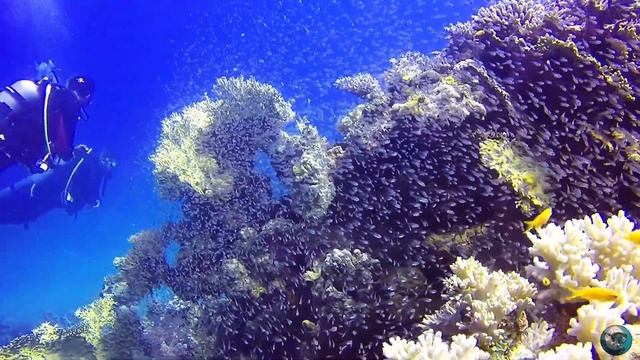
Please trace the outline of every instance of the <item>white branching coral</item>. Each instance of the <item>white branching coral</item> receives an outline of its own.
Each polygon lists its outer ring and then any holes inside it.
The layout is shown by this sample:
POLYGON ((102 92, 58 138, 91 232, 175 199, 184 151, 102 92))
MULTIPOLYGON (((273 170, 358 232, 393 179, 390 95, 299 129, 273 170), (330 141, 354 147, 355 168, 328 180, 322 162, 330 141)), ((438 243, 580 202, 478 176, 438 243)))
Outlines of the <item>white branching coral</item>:
MULTIPOLYGON (((612 290, 619 295, 616 301, 604 301, 588 297, 575 299, 588 303, 578 308, 575 316, 566 323, 552 325, 562 328, 579 343, 570 345, 562 344, 552 349, 554 329, 544 320, 528 323, 527 314, 541 320, 539 307, 534 308, 533 298, 537 292, 536 288, 524 278, 515 273, 492 272, 474 259, 458 259, 451 267, 453 275, 444 281, 449 301, 436 313, 425 316, 423 324, 432 331, 441 330, 449 334, 460 333, 477 338, 479 347, 497 356, 507 355, 512 359, 589 359, 594 349, 602 360, 612 358, 603 350, 600 339, 605 329, 613 325, 623 325, 635 335, 640 334, 640 326, 637 322, 640 304, 640 281, 637 274, 640 264, 638 246, 628 239, 634 227, 634 223, 621 212, 605 220, 597 214, 578 220, 569 220, 561 227, 552 223, 538 230, 536 234, 526 233, 533 244, 529 249, 534 263, 526 268, 529 275, 549 287, 542 293, 547 300, 551 298, 561 303, 568 302, 568 296, 579 289, 590 288, 595 292, 604 292, 612 290)), ((420 344, 395 338, 388 346, 388 352, 400 357, 420 353, 420 344)), ((619 358, 630 359, 640 354, 640 346, 636 346, 619 358)))
POLYGON ((605 223, 599 215, 595 214, 578 222, 578 226, 590 240, 590 246, 593 250, 594 260, 604 269, 620 268, 626 272, 633 275, 636 279, 640 278, 640 248, 626 238, 633 229, 634 225, 632 221, 625 217, 624 211, 619 211, 618 214, 611 217, 605 223))
POLYGON ((527 233, 531 242, 530 253, 533 257, 533 265, 528 267, 529 274, 540 281, 547 277, 550 281, 550 289, 558 293, 559 301, 564 302, 571 288, 588 287, 600 287, 617 291, 624 300, 622 305, 624 312, 637 317, 640 300, 640 283, 638 279, 640 264, 640 248, 625 238, 633 229, 633 224, 621 210, 617 215, 610 217, 606 222, 597 214, 578 220, 570 220, 565 223, 564 228, 551 224, 539 230, 537 235, 527 233))
MULTIPOLYGON (((454 309, 468 309, 470 321, 457 321, 458 330, 464 333, 477 336, 481 346, 488 346, 506 335, 506 330, 501 327, 501 323, 517 312, 532 308, 534 304, 532 298, 536 293, 536 288, 524 278, 514 272, 506 273, 499 271, 491 272, 479 262, 473 258, 466 259, 458 258, 451 268, 454 274, 444 281, 447 290, 449 313, 454 309)), ((427 327, 440 326, 448 320, 442 314, 426 315, 422 323, 427 327)))
POLYGON ((601 358, 609 357, 602 348, 599 341, 601 334, 608 326, 615 325, 635 326, 628 323, 636 320, 640 303, 640 282, 638 278, 640 249, 626 237, 633 231, 634 224, 621 211, 604 221, 598 213, 579 220, 568 220, 563 227, 551 224, 539 230, 537 234, 527 233, 531 243, 530 252, 533 257, 533 264, 527 268, 530 275, 541 281, 546 278, 550 280, 549 292, 560 302, 566 302, 572 288, 592 287, 612 290, 619 294, 621 300, 615 303, 594 301, 579 308, 576 316, 570 320, 568 334, 574 336, 578 341, 592 343, 601 358))
POLYGON ((536 353, 550 343, 553 337, 554 329, 550 327, 548 323, 544 320, 539 322, 535 322, 529 325, 529 326, 522 335, 520 341, 521 347, 525 348, 531 352, 536 353))
POLYGON ((477 342, 474 337, 468 337, 464 335, 453 335, 451 345, 441 339, 441 332, 435 332, 431 329, 426 331, 418 337, 417 341, 412 341, 396 337, 391 338, 388 343, 383 344, 383 355, 389 359, 398 360, 449 360, 453 359, 468 360, 474 360, 489 359, 489 354, 481 350, 476 346, 477 342))
POLYGON ((592 358, 592 343, 579 343, 577 344, 563 344, 553 349, 539 353, 537 359, 540 360, 583 360, 592 358))
POLYGON ((570 319, 570 328, 567 333, 573 336, 582 342, 592 342, 595 346, 598 353, 601 357, 606 355, 599 341, 601 335, 608 326, 615 325, 621 325, 625 323, 622 317, 622 312, 620 307, 611 308, 609 304, 596 303, 582 306, 577 311, 577 318, 570 319))

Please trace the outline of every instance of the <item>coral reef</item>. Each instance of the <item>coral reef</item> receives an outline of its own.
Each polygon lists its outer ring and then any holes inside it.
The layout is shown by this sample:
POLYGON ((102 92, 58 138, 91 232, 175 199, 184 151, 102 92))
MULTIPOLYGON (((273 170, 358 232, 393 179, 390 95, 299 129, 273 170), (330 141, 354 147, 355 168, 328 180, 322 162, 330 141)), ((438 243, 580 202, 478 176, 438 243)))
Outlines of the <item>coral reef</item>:
POLYGON ((163 122, 163 131, 157 150, 150 158, 156 166, 155 171, 163 194, 184 194, 185 188, 209 197, 223 196, 232 190, 234 183, 234 177, 242 176, 244 172, 248 172, 253 164, 253 158, 258 151, 265 151, 276 139, 282 126, 293 118, 291 107, 274 88, 251 79, 235 78, 231 79, 220 78, 217 82, 215 89, 218 98, 215 102, 207 98, 186 108, 180 114, 173 114, 163 122))
POLYGON ((599 342, 600 333, 609 325, 635 324, 640 304, 640 273, 638 273, 637 245, 626 239, 635 226, 621 210, 617 215, 612 216, 605 221, 597 214, 578 220, 567 221, 562 228, 552 224, 540 230, 537 235, 528 234, 532 244, 530 251, 534 259, 533 265, 528 267, 528 272, 540 281, 544 278, 550 279, 550 285, 546 291, 561 303, 567 302, 572 289, 590 287, 610 289, 620 294, 624 300, 613 305, 609 302, 594 302, 580 307, 577 311, 577 316, 570 321, 568 334, 585 343, 592 342, 601 358, 606 356, 599 342))
POLYGON ((511 313, 521 313, 533 307, 533 298, 537 291, 535 287, 525 279, 513 272, 506 274, 501 271, 491 272, 474 259, 463 260, 459 257, 451 267, 453 275, 445 280, 445 284, 448 301, 441 312, 426 316, 422 323, 427 327, 434 328, 455 325, 459 330, 474 336, 482 346, 486 347, 490 344, 495 343, 508 336, 507 331, 513 329, 504 329, 504 323, 509 320, 511 313), (463 312, 469 312, 465 315, 470 319, 464 322, 460 317, 464 317, 463 312))
POLYGON ((336 167, 336 163, 343 153, 342 147, 338 146, 330 148, 326 140, 320 136, 316 128, 307 121, 297 121, 297 127, 299 134, 293 135, 282 133, 272 152, 272 163, 279 177, 291 190, 290 196, 293 201, 293 210, 299 215, 307 219, 318 219, 325 214, 335 195, 335 188, 331 174, 336 167))
POLYGON ((523 155, 524 151, 520 149, 517 142, 513 141, 509 142, 504 139, 496 138, 498 139, 486 139, 480 143, 480 153, 481 159, 484 165, 496 171, 499 178, 508 181, 512 188, 523 198, 518 201, 517 205, 525 214, 532 214, 534 208, 545 208, 553 205, 551 196, 546 189, 549 187, 546 179, 545 170, 538 164, 534 160, 523 155))
MULTIPOLYGON (((640 303, 639 290, 637 280, 640 276, 638 255, 640 250, 634 243, 626 239, 634 225, 621 210, 617 215, 612 216, 605 221, 597 214, 578 220, 567 221, 563 228, 552 224, 540 230, 537 235, 527 234, 533 245, 530 250, 534 258, 534 265, 529 267, 530 274, 540 281, 546 277, 551 280, 549 290, 559 292, 566 296, 570 294, 567 289, 590 286, 611 288, 624 294, 629 305, 635 302, 640 303)), ((637 308, 629 306, 628 310, 633 317, 638 315, 637 308)))
POLYGON ((385 95, 379 82, 371 74, 365 73, 360 73, 352 76, 343 77, 336 80, 334 85, 340 89, 354 94, 366 100, 372 100, 384 97, 385 95))
MULTIPOLYGON (((600 337, 608 326, 624 324, 632 334, 638 334, 640 327, 638 320, 639 282, 635 264, 637 245, 627 239, 635 225, 621 211, 605 221, 597 214, 578 220, 568 220, 562 228, 552 223, 540 229, 536 235, 530 233, 532 264, 527 267, 528 275, 537 280, 542 291, 536 297, 537 288, 516 273, 505 274, 500 270, 490 271, 474 259, 459 259, 451 266, 453 275, 446 279, 448 302, 435 315, 426 315, 423 324, 429 330, 416 343, 395 337, 385 344, 385 356, 392 358, 411 358, 411 354, 430 358, 431 346, 423 337, 433 337, 434 328, 449 336, 469 336, 483 350, 513 359, 538 358, 590 358, 592 347, 601 359, 614 358, 602 348, 600 337), (598 298, 570 298, 576 289, 609 289, 621 295, 621 301, 609 301, 598 298), (557 329, 563 329, 576 345, 563 344, 560 336, 554 337, 554 330, 547 322, 557 329), (557 316, 565 308, 570 317, 557 316), (529 323, 528 318, 547 319, 529 323), (577 302, 578 308, 568 301, 577 302)), ((640 355, 640 348, 636 344, 628 352, 615 358, 632 359, 640 355)))
MULTIPOLYGON (((336 86, 357 96, 363 101, 338 121, 345 138, 332 146, 307 119, 298 118, 276 88, 249 78, 220 78, 214 89, 215 94, 164 119, 158 146, 151 158, 161 195, 181 202, 182 219, 134 236, 129 254, 115 261, 119 273, 107 280, 101 299, 78 313, 83 320, 76 332, 44 347, 51 350, 65 341, 80 341, 96 352, 122 358, 173 356, 192 358, 379 358, 448 357, 583 358, 593 351, 605 358, 596 337, 605 324, 636 325, 638 296, 638 249, 624 237, 633 229, 631 220, 613 213, 623 208, 631 218, 639 218, 638 159, 639 73, 638 2, 629 0, 596 1, 562 0, 557 1, 504 0, 481 10, 468 22, 449 27, 450 45, 430 57, 413 51, 392 60, 390 69, 379 77, 362 73, 336 81, 336 86), (609 219, 606 224, 599 216, 566 222, 564 228, 551 224, 534 235, 522 233, 522 220, 551 205, 556 223, 598 212, 609 219), (621 293, 619 303, 567 301, 571 292, 588 286, 621 293), (275 180, 256 164, 259 156, 267 159, 284 191, 275 197, 275 180), (169 289, 171 301, 154 299, 146 312, 143 305, 160 288, 169 289), (169 266, 164 256, 168 244, 178 244, 176 260, 169 266), (294 120, 298 129, 287 130, 294 120)), ((33 334, 1 351, 44 348, 33 334)))
POLYGON ((52 343, 60 339, 61 328, 56 325, 48 322, 44 322, 34 329, 32 330, 33 334, 37 336, 41 344, 47 345, 52 343))
POLYGON ((116 304, 114 298, 111 296, 105 296, 82 308, 77 310, 75 314, 78 318, 82 320, 82 330, 80 334, 92 345, 97 349, 101 349, 101 340, 104 334, 115 325, 115 317, 116 319, 115 308, 116 304))
POLYGON ((215 158, 207 156, 198 156, 204 151, 200 142, 206 128, 211 126, 213 120, 212 113, 216 105, 209 98, 186 107, 181 113, 174 113, 167 120, 163 121, 161 139, 154 153, 151 158, 155 165, 155 174, 158 179, 158 187, 162 195, 170 199, 177 199, 184 195, 185 188, 189 188, 201 195, 218 196, 228 193, 232 184, 232 177, 224 173, 220 168, 215 158))
POLYGON ((192 321, 196 318, 198 314, 193 312, 194 306, 173 296, 170 301, 153 301, 150 305, 147 313, 143 321, 143 341, 148 347, 150 356, 154 358, 183 358, 194 354, 197 347, 194 334, 192 321))
POLYGON ((633 147, 629 148, 625 139, 634 141, 635 136, 622 135, 619 129, 637 129, 639 112, 638 96, 640 92, 637 23, 638 2, 633 0, 597 1, 561 1, 507 0, 481 10, 470 22, 449 27, 451 43, 445 52, 456 61, 471 59, 495 82, 484 86, 493 93, 488 101, 501 105, 507 100, 515 111, 509 116, 493 113, 491 119, 495 130, 527 146, 526 155, 546 168, 547 183, 553 185, 547 190, 555 195, 556 213, 561 218, 572 218, 599 211, 609 214, 620 208, 631 210, 638 208, 637 166, 634 162, 633 147))
POLYGON ((114 259, 114 266, 118 269, 118 273, 109 279, 110 293, 116 297, 119 303, 129 304, 139 300, 151 292, 158 284, 162 284, 168 272, 168 265, 166 264, 165 255, 168 244, 168 239, 159 231, 144 231, 130 237, 129 242, 133 245, 125 257, 118 257, 114 259))
POLYGON ((565 359, 572 360, 587 359, 592 357, 591 344, 579 343, 581 344, 563 344, 553 349, 539 353, 537 358, 540 360, 550 360, 565 359))
POLYGON ((480 360, 489 359, 489 354, 481 350, 476 347, 476 340, 472 337, 467 337, 464 335, 457 335, 453 337, 450 345, 442 340, 440 331, 434 334, 432 330, 428 330, 419 337, 417 343, 398 338, 392 338, 389 343, 385 345, 383 352, 388 359, 399 360, 422 359, 444 360, 449 359, 480 360))

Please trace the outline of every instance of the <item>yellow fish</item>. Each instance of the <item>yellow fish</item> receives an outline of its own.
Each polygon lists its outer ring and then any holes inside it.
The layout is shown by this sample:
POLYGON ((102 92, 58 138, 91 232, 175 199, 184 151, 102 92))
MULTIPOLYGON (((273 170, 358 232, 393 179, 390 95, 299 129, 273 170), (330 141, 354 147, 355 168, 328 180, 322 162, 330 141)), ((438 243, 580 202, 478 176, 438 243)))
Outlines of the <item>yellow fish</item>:
POLYGON ((636 230, 631 232, 624 238, 627 240, 632 242, 637 245, 640 245, 640 230, 636 230))
POLYGON ((546 224, 550 218, 552 214, 552 210, 551 208, 547 208, 543 211, 533 219, 529 221, 524 221, 526 228, 525 232, 527 232, 534 228, 538 229, 546 224))
POLYGON ((578 299, 583 299, 591 302, 594 301, 604 301, 602 302, 613 301, 618 302, 622 300, 623 296, 619 293, 613 290, 605 288, 595 287, 584 287, 577 289, 573 288, 569 288, 571 295, 566 299, 570 301, 578 299))

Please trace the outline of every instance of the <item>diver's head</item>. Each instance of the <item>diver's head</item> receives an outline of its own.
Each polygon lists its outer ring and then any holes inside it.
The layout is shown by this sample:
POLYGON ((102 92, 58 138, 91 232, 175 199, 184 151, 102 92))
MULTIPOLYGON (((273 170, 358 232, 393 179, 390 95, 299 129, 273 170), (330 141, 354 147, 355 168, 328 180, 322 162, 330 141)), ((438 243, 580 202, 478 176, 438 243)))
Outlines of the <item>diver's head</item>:
POLYGON ((76 75, 69 79, 67 87, 74 92, 80 103, 83 108, 89 105, 92 99, 95 88, 95 83, 90 77, 82 75, 76 75))

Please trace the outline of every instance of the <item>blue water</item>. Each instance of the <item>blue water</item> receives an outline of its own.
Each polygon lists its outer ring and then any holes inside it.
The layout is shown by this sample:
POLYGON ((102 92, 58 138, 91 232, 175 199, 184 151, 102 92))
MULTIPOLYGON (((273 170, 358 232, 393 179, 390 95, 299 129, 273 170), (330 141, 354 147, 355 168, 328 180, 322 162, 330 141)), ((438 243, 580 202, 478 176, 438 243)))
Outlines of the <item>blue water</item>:
MULTIPOLYGON (((59 210, 52 211, 30 224, 0 227, 0 324, 27 329, 47 318, 63 318, 99 295, 103 278, 114 271, 113 258, 125 254, 129 246, 127 238, 138 231, 159 226, 168 219, 178 216, 175 205, 158 198, 148 156, 152 152, 163 117, 209 92, 217 77, 245 75, 273 85, 289 99, 295 99, 294 110, 301 115, 307 114, 323 135, 334 141, 340 137, 334 126, 340 114, 354 104, 357 99, 331 88, 335 78, 359 72, 381 73, 391 58, 410 50, 428 53, 445 46, 444 25, 465 20, 484 3, 472 0, 346 1, 180 1, 144 1, 1 0, 0 5, 0 85, 5 86, 19 79, 35 77, 35 64, 50 59, 59 67, 62 79, 78 73, 90 74, 97 83, 95 99, 89 110, 90 120, 79 124, 76 141, 108 152, 119 163, 100 207, 83 211, 75 218, 59 210)), ((26 175, 24 169, 14 168, 0 174, 0 188, 26 175)))

